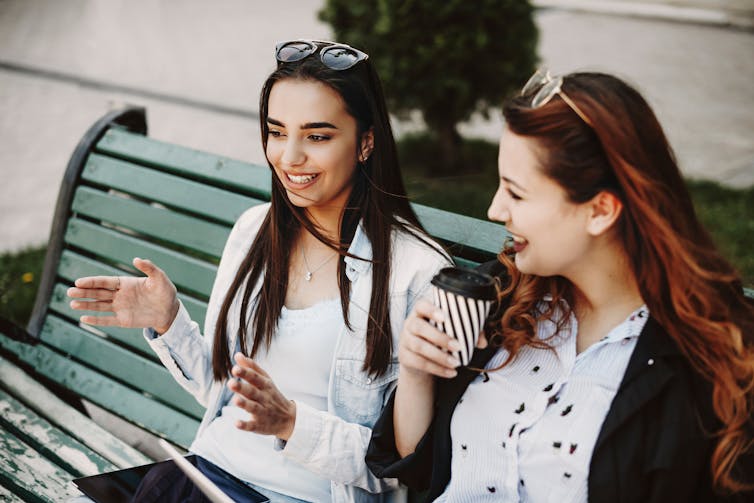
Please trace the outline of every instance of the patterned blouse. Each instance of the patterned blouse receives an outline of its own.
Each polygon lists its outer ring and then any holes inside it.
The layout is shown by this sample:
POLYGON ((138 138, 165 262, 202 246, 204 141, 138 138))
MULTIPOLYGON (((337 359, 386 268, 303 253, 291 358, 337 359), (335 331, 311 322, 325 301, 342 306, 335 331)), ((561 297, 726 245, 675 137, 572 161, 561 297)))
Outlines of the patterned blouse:
MULTIPOLYGON (((576 350, 577 321, 573 314, 559 335, 548 340, 553 349, 522 348, 515 360, 501 370, 482 374, 471 383, 455 409, 451 424, 452 454, 450 483, 436 502, 461 502, 506 501, 570 503, 587 501, 587 483, 591 455, 602 425, 619 386, 640 333, 649 315, 647 308, 642 306, 600 340, 577 355, 576 350)), ((549 339, 555 331, 556 322, 546 321, 538 325, 538 338, 549 339)), ((501 348, 485 367, 495 368, 504 362, 508 353, 501 348)))

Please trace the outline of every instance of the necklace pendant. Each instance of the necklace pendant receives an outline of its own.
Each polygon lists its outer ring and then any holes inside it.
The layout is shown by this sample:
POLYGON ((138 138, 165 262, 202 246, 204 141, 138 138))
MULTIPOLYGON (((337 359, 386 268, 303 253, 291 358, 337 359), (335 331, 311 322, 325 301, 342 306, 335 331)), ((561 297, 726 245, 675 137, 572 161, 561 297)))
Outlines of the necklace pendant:
POLYGON ((312 272, 307 271, 305 277, 305 279, 307 282, 311 281, 312 276, 312 272))

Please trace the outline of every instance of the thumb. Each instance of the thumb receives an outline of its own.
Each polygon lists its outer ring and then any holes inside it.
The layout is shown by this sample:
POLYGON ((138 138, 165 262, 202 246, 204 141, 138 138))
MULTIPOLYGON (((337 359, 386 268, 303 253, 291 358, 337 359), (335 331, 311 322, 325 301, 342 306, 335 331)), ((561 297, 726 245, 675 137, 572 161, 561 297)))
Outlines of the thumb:
POLYGON ((133 265, 140 271, 149 277, 154 277, 158 275, 164 274, 162 270, 151 262, 151 261, 146 259, 142 259, 137 257, 133 259, 133 265))
POLYGON ((478 340, 475 347, 481 349, 487 348, 488 344, 486 334, 482 331, 479 336, 478 340))

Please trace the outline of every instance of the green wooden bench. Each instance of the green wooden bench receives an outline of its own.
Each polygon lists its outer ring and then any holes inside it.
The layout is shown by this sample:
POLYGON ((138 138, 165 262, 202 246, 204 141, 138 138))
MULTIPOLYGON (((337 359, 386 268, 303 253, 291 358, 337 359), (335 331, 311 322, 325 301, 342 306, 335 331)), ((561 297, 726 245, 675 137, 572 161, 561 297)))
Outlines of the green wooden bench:
MULTIPOLYGON (((0 446, 0 501, 60 501, 77 492, 70 479, 152 461, 128 444, 129 438, 118 438, 81 413, 78 399, 86 400, 147 431, 185 448, 191 443, 204 410, 171 377, 145 343, 140 330, 88 327, 77 322, 81 313, 70 310, 65 292, 75 278, 88 275, 137 274, 130 264, 133 257, 150 258, 167 272, 178 288, 180 298, 196 322, 203 326, 206 304, 224 244, 234 221, 249 207, 269 200, 271 180, 268 167, 245 163, 147 138, 145 110, 132 108, 107 114, 86 133, 70 159, 58 200, 40 288, 26 335, 0 328, 0 406, 2 410, 0 446)), ((471 265, 490 258, 501 248, 505 233, 502 226, 415 204, 416 212, 430 233, 448 246, 460 264, 471 265)))

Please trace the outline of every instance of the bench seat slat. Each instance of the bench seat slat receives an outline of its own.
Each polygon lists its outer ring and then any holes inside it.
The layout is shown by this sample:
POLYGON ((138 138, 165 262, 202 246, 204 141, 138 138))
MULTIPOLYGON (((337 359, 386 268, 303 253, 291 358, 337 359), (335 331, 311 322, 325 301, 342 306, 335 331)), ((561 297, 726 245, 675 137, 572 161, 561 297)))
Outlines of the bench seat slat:
POLYGON ((75 476, 86 476, 117 469, 116 466, 75 439, 58 429, 10 395, 0 389, 0 422, 5 429, 13 431, 14 435, 21 438, 56 464, 75 476))
POLYGON ((163 170, 167 172, 176 173, 214 185, 237 189, 253 197, 269 201, 271 186, 271 172, 267 166, 252 165, 247 163, 164 142, 116 128, 107 131, 95 147, 97 151, 163 170))
POLYGON ((4 486, 8 486, 15 492, 22 495, 23 500, 31 502, 57 503, 81 494, 71 482, 71 475, 58 467, 28 445, 13 435, 7 430, 0 430, 0 466, 4 466, 0 473, 0 483, 4 486))
POLYGON ((69 221, 65 237, 65 241, 70 244, 121 264, 131 264, 133 257, 139 257, 148 258, 164 270, 177 286, 202 295, 208 297, 216 274, 216 266, 211 264, 166 248, 136 238, 111 229, 104 228, 89 222, 72 217, 69 221))
POLYGON ((178 213, 168 209, 152 206, 139 201, 104 192, 88 187, 79 187, 76 192, 72 206, 74 212, 113 224, 162 241, 188 248, 207 254, 219 259, 231 228, 178 213))
POLYGON ((23 500, 8 489, 1 485, 0 486, 0 502, 7 503, 23 503, 23 500))
MULTIPOLYGON (((0 357, 0 376, 3 388, 23 402, 28 407, 47 419, 71 436, 101 455, 120 468, 144 464, 151 461, 146 456, 105 430, 92 420, 61 400, 41 384, 15 365, 0 357)), ((0 341, 7 340, 1 333, 0 341)))
POLYGON ((130 194, 175 208, 223 222, 232 225, 247 208, 263 203, 264 200, 247 196, 148 168, 129 162, 94 153, 89 156, 82 174, 83 180, 130 194))
MULTIPOLYGON (((58 271, 59 276, 67 280, 72 284, 77 278, 88 276, 102 275, 111 276, 131 276, 131 273, 105 264, 76 253, 70 250, 65 250, 61 256, 58 271)), ((200 327, 204 326, 207 304, 186 294, 179 292, 178 297, 184 305, 189 313, 192 319, 198 323, 200 327)), ((99 329, 108 333, 113 327, 99 327, 99 329)), ((61 300, 67 304, 70 299, 64 296, 65 297, 61 300)), ((54 294, 53 301, 58 297, 54 294)), ((78 318, 80 313, 73 317, 78 318)))
POLYGON ((80 396, 111 411, 153 433, 186 448, 191 442, 198 427, 199 421, 158 402, 83 365, 75 362, 42 345, 31 346, 3 337, 0 341, 1 345, 18 356, 21 360, 33 366, 38 373, 74 391, 80 396))
POLYGON ((41 340, 61 352, 75 355, 76 359, 98 370, 105 375, 111 375, 133 387, 145 392, 178 409, 198 419, 202 417, 204 410, 191 395, 181 388, 162 364, 143 358, 100 337, 68 323, 54 316, 48 316, 40 336, 41 340))

